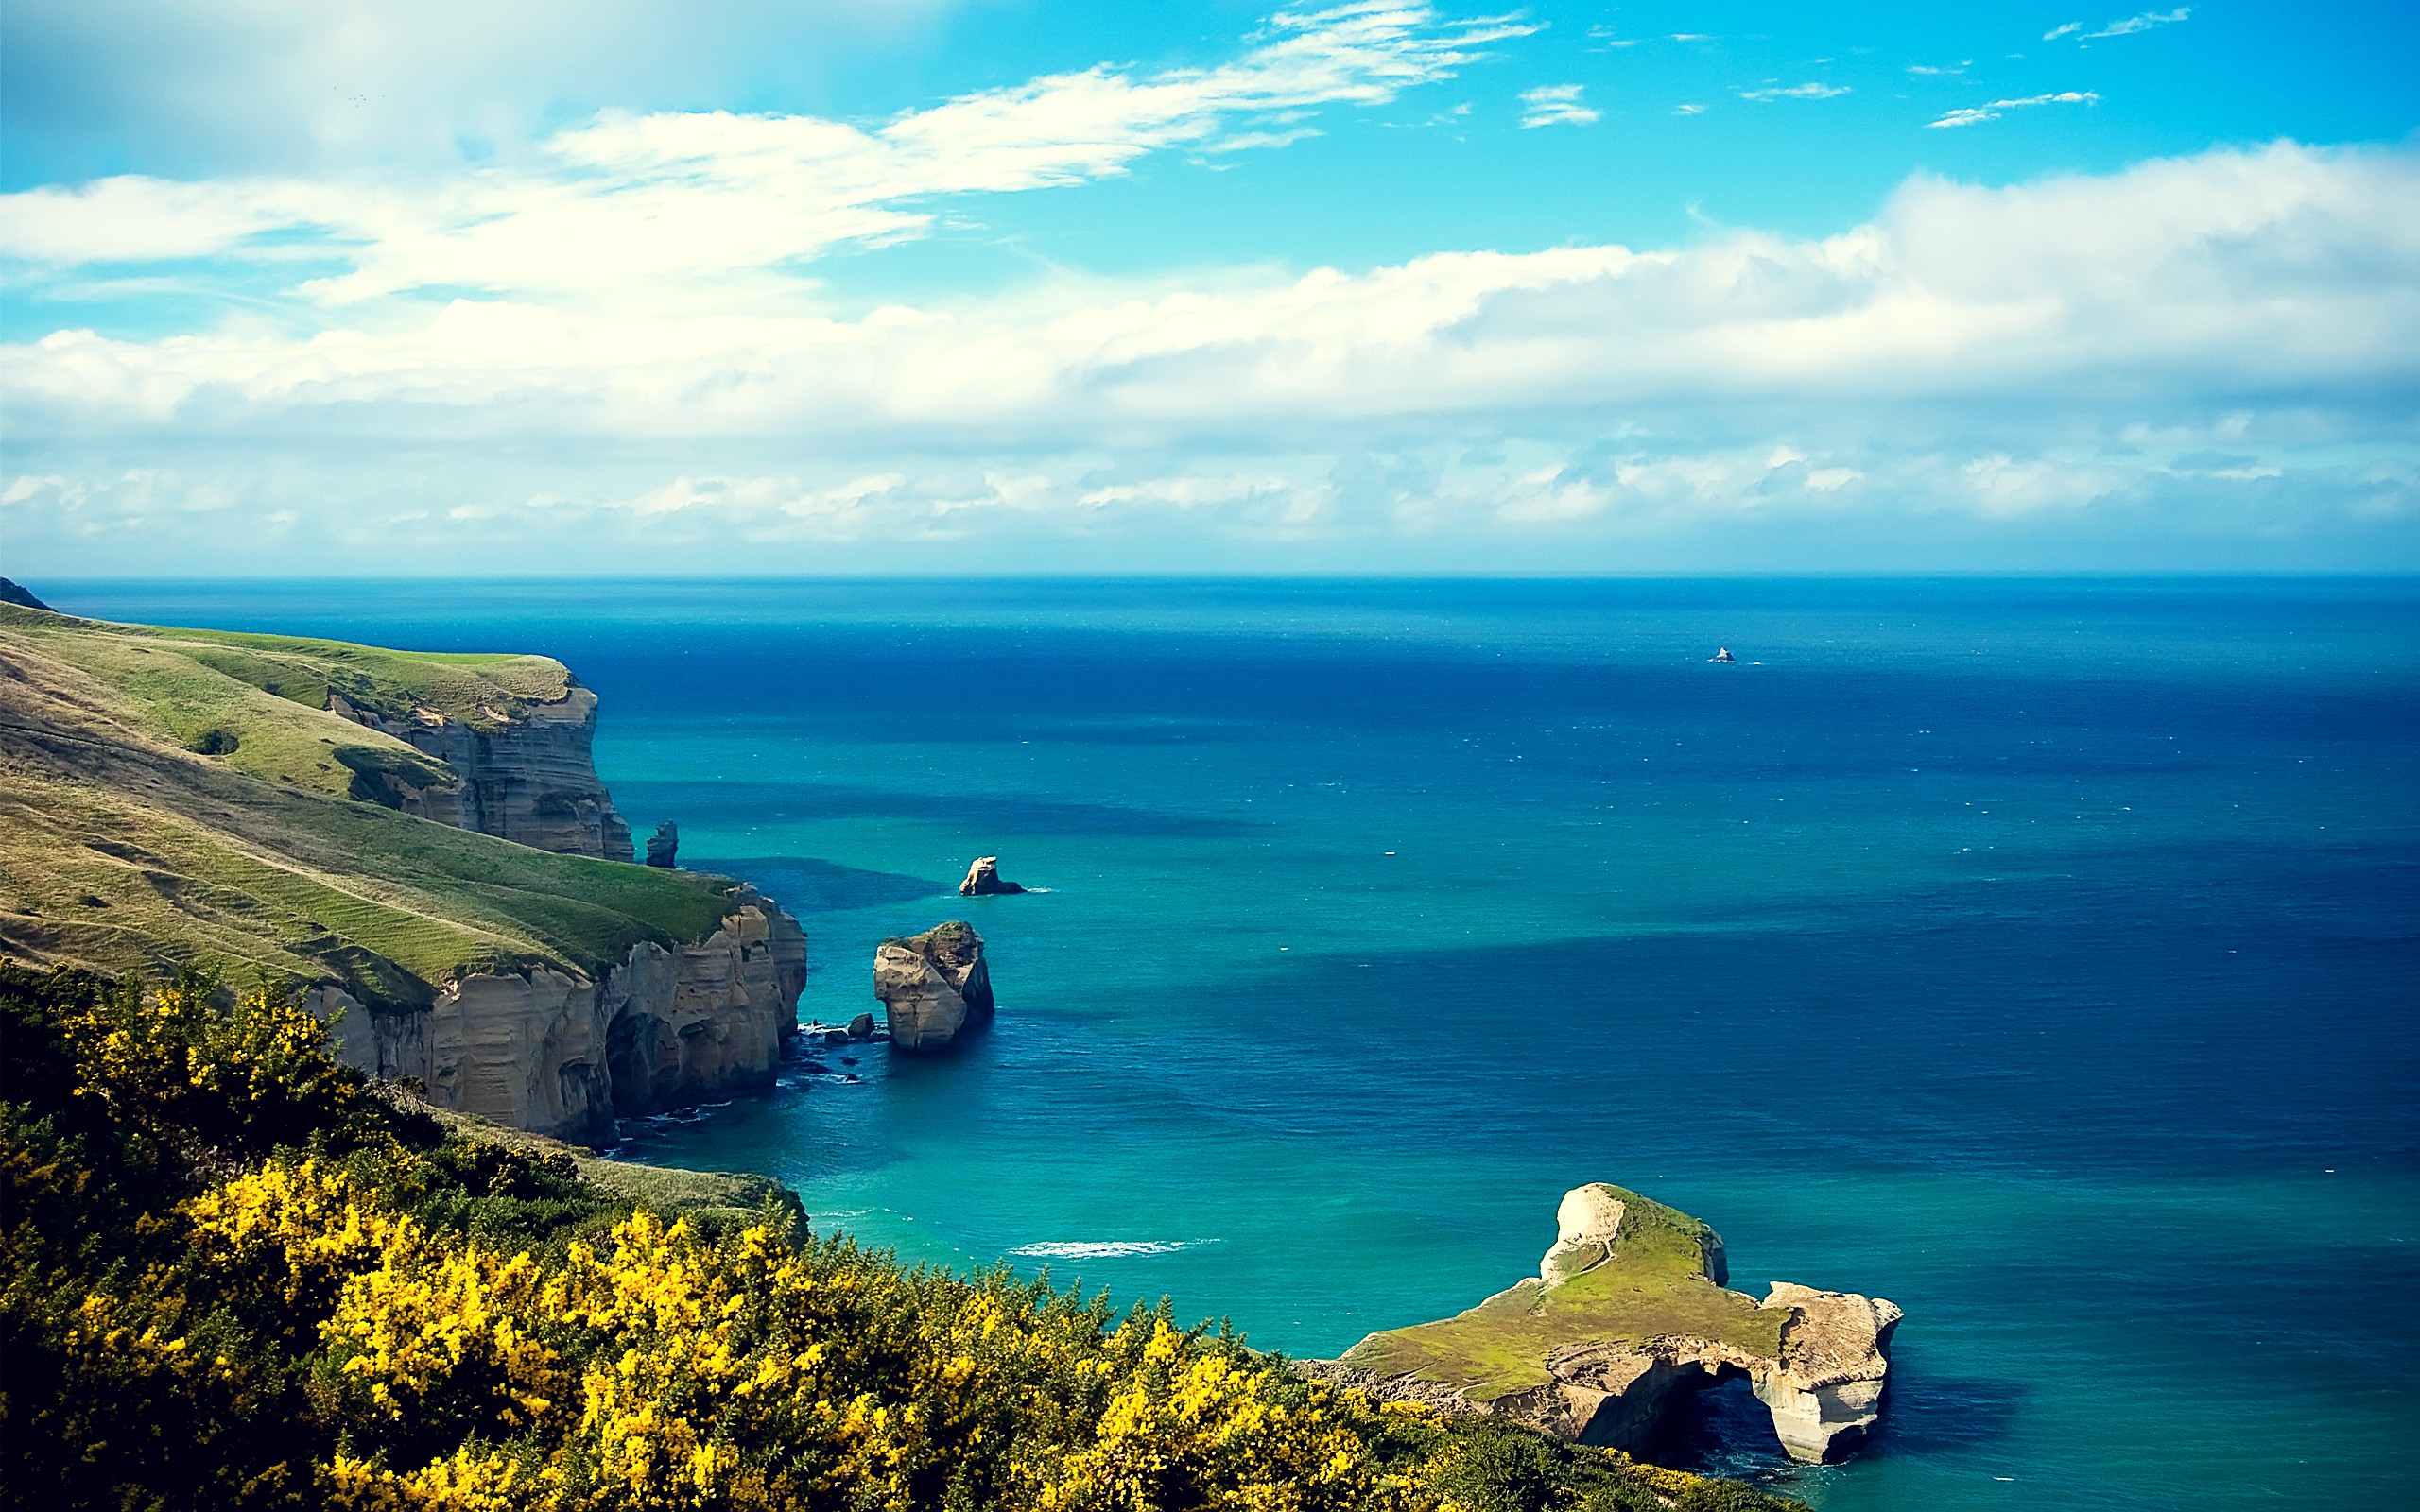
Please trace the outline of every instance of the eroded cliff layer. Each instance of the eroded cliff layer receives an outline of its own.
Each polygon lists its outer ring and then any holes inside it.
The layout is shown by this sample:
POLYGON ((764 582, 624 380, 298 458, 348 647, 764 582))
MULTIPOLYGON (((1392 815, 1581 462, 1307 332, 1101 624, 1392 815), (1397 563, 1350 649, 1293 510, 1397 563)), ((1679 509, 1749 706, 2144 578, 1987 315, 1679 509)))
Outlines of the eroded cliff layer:
POLYGON ((716 931, 700 942, 672 948, 642 940, 600 978, 552 968, 467 972, 443 984, 426 1007, 403 1011, 373 1007, 331 986, 315 989, 315 1007, 334 1019, 341 1058, 380 1079, 409 1080, 436 1106, 485 1117, 510 1126, 589 1144, 612 1143, 617 1117, 641 1115, 769 1082, 805 978, 804 936, 795 919, 744 886, 716 931))
POLYGON ((399 712, 379 713, 331 688, 326 708, 339 716, 382 732, 443 764, 457 778, 452 783, 420 786, 382 774, 371 775, 353 796, 388 803, 414 815, 553 851, 623 861, 632 858, 631 835, 594 766, 592 750, 598 699, 565 673, 559 696, 543 699, 498 695, 454 714, 420 702, 399 712))
POLYGON ((1532 1277, 1450 1319, 1372 1334, 1337 1361, 1312 1368, 1387 1399, 1420 1400, 1448 1411, 1484 1412, 1511 1418, 1568 1439, 1641 1453, 1655 1444, 1670 1412, 1698 1387, 1730 1377, 1743 1377, 1769 1410, 1780 1443, 1793 1459, 1816 1463, 1840 1456, 1863 1438, 1881 1415, 1889 1338, 1902 1313, 1889 1300, 1776 1282, 1761 1301, 1727 1288, 1720 1237, 1700 1221, 1622 1188, 1598 1182, 1567 1193, 1558 1211, 1559 1237, 1532 1277))

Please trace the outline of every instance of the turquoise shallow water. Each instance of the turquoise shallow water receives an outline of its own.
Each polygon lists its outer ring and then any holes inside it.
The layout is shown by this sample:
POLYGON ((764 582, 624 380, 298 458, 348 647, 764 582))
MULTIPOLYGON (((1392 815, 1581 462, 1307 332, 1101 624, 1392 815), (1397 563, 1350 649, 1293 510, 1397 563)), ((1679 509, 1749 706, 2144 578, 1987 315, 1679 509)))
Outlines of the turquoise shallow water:
POLYGON ((814 972, 802 1011, 831 1021, 868 1007, 868 962, 880 937, 966 916, 987 937, 1003 1010, 995 1032, 950 1060, 894 1063, 873 1049, 694 1125, 643 1133, 639 1154, 772 1173, 799 1186, 819 1224, 949 1264, 1008 1261, 1236 1322, 1261 1345, 1329 1354, 1372 1330, 1457 1311, 1534 1265, 1564 1188, 1592 1178, 1631 1184, 1716 1224, 1743 1287, 1776 1278, 1886 1295, 1906 1307, 1887 1431, 1849 1465, 1788 1471, 1746 1433, 1700 1433, 1677 1452, 1780 1479, 1826 1512, 1858 1508, 2405 1506, 2415 1501, 2407 1368, 2420 1337, 2420 593, 2411 582, 752 583, 60 585, 53 601, 93 614, 562 656, 605 699, 597 759, 633 827, 678 818, 685 861, 754 879, 805 919, 814 972), (993 852, 1037 895, 961 902, 950 889, 972 855, 993 852))

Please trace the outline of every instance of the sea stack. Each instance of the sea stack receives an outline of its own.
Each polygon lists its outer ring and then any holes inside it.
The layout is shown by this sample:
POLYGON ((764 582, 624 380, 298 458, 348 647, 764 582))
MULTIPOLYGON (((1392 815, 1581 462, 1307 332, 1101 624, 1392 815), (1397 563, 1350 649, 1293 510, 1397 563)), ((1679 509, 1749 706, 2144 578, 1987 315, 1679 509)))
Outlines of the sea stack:
POLYGON ((961 895, 968 896, 1019 894, 1027 891, 1020 884, 1002 879, 997 871, 997 856, 986 856, 976 859, 959 888, 961 895))
POLYGON ((1889 1339, 1902 1311, 1887 1300, 1775 1281, 1763 1300, 1729 1289, 1721 1240, 1708 1225, 1624 1188, 1594 1182, 1565 1194, 1558 1211, 1558 1234, 1538 1273, 1452 1318, 1371 1334, 1335 1362, 1310 1363, 1305 1369, 1387 1399, 1421 1401, 1443 1410, 1504 1416, 1567 1439, 1637 1453, 1654 1444, 1668 1418, 1700 1387, 1742 1377, 1768 1409, 1782 1447, 1795 1460, 1815 1464, 1839 1457, 1866 1435, 1881 1414, 1889 1339))
POLYGON ((659 825, 647 843, 646 865, 667 869, 677 869, 678 825, 673 821, 667 820, 659 825))
POLYGON ((980 936, 965 921, 951 920, 917 936, 887 939, 877 949, 874 963, 874 994, 884 1004, 892 1045, 908 1052, 932 1052, 951 1048, 961 1035, 987 1026, 994 1015, 994 998, 980 936))

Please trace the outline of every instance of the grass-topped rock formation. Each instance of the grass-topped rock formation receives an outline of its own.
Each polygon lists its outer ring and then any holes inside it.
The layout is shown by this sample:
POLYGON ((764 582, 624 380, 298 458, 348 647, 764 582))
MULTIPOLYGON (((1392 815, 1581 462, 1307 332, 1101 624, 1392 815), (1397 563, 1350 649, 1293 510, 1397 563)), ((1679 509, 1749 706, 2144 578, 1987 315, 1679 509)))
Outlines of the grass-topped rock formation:
POLYGON ((1578 1442, 1641 1452, 1652 1445, 1668 1413, 1691 1388, 1743 1376, 1769 1409, 1782 1447, 1795 1459, 1814 1463, 1836 1457, 1864 1436, 1881 1413, 1889 1338, 1901 1311, 1888 1300, 1775 1282, 1762 1301, 1729 1289, 1721 1240, 1707 1224, 1623 1188, 1598 1182, 1567 1193, 1558 1210, 1559 1238, 1541 1262, 1540 1272, 1452 1318, 1371 1334, 1322 1372, 1388 1398, 1509 1418, 1578 1442))
POLYGON ((804 978, 804 938, 790 916, 733 879, 631 865, 628 834, 587 760, 595 697, 544 657, 415 654, 312 639, 115 625, 0 603, 0 948, 23 961, 80 965, 140 980, 189 969, 292 986, 340 1019, 343 1054, 372 1074, 417 1081, 436 1104, 586 1143, 611 1140, 614 1119, 768 1078, 804 978))

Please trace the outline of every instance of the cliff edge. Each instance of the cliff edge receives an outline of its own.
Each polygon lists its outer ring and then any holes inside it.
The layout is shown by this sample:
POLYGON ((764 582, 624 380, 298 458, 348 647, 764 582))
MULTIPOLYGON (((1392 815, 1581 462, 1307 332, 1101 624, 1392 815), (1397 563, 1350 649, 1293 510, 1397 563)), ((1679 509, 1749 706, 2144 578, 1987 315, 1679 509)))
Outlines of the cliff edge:
POLYGON ((1729 1289, 1720 1236, 1701 1221, 1620 1187, 1595 1182, 1567 1193, 1558 1210, 1558 1238, 1543 1258, 1539 1273, 1449 1319, 1371 1334, 1339 1359, 1308 1368, 1387 1400, 1418 1400, 1449 1412, 1480 1412, 1512 1418, 1566 1439, 1635 1452, 1651 1448, 1671 1411, 1696 1387, 1743 1376, 1770 1411, 1777 1436, 1790 1458, 1813 1464, 1839 1457, 1865 1436, 1880 1417, 1890 1338, 1902 1312, 1888 1300, 1775 1282, 1762 1300, 1729 1289))
POLYGON ((804 936, 791 916, 734 879, 631 865, 628 833, 587 759, 596 699, 558 663, 539 657, 422 655, 311 640, 119 626, 0 604, 0 950, 22 960, 152 976, 187 967, 288 982, 334 1012, 347 1058, 384 1076, 414 1078, 439 1106, 584 1143, 611 1141, 614 1120, 769 1079, 804 979, 804 936), (463 769, 422 746, 454 751, 463 769))

